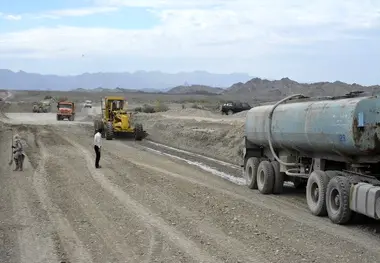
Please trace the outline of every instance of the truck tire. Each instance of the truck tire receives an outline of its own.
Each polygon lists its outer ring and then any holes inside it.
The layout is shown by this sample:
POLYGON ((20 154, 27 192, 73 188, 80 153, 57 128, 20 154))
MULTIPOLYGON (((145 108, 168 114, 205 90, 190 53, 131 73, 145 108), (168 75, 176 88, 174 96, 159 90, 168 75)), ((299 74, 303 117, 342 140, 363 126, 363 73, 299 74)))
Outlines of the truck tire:
POLYGON ((250 189, 257 189, 257 172, 260 161, 258 158, 254 157, 250 157, 247 161, 245 167, 244 174, 247 184, 250 189))
POLYGON ((274 179, 274 170, 272 165, 269 161, 265 160, 261 161, 258 167, 257 174, 257 186, 259 191, 263 194, 269 194, 273 193, 274 179))
POLYGON ((306 187, 306 196, 307 202, 309 209, 313 215, 318 216, 327 216, 326 203, 326 194, 328 181, 328 177, 325 172, 320 170, 316 170, 311 173, 308 179, 306 187))
POLYGON ((56 118, 57 121, 60 121, 61 120, 60 115, 57 115, 56 118))
POLYGON ((227 115, 232 115, 233 113, 232 109, 231 111, 230 109, 227 113, 227 115))
POLYGON ((141 124, 136 124, 135 127, 134 131, 135 139, 135 140, 140 141, 142 140, 144 136, 143 125, 141 124))
POLYGON ((272 161, 271 163, 273 168, 274 174, 274 180, 273 193, 276 194, 280 194, 283 192, 284 178, 284 173, 280 172, 280 166, 279 162, 275 161, 272 161))
POLYGON ((107 122, 105 132, 105 136, 106 140, 112 140, 113 138, 113 129, 112 124, 111 122, 107 122))
POLYGON ((328 216, 333 223, 338 224, 345 224, 349 222, 352 217, 352 212, 349 205, 350 191, 351 186, 350 182, 346 177, 342 176, 336 176, 331 179, 327 186, 326 199, 326 204, 328 216))

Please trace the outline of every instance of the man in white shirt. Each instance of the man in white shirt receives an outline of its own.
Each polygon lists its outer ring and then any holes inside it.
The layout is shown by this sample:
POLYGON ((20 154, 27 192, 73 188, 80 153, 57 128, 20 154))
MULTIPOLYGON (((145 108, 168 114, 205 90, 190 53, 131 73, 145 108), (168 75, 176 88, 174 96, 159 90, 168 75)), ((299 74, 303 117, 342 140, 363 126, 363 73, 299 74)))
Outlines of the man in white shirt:
POLYGON ((100 128, 94 136, 94 149, 96 154, 95 165, 96 168, 101 168, 101 166, 99 164, 100 159, 101 155, 102 137, 101 139, 102 128, 100 128))

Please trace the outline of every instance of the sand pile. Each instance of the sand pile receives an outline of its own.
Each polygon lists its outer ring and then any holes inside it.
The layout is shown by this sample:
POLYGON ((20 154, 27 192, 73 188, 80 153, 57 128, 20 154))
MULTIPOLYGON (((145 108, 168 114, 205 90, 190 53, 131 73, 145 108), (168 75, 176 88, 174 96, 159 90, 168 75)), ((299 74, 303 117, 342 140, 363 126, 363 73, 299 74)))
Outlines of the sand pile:
POLYGON ((202 154, 236 164, 240 164, 240 154, 242 147, 242 141, 244 133, 244 123, 238 121, 234 124, 203 121, 199 121, 188 119, 180 119, 163 117, 158 114, 136 114, 136 120, 144 125, 144 129, 148 132, 150 139, 170 146, 202 154))
POLYGON ((175 109, 164 112, 165 115, 172 116, 184 116, 205 117, 214 118, 221 117, 221 115, 219 115, 213 112, 206 110, 191 108, 187 108, 185 109, 181 109, 179 110, 175 109))

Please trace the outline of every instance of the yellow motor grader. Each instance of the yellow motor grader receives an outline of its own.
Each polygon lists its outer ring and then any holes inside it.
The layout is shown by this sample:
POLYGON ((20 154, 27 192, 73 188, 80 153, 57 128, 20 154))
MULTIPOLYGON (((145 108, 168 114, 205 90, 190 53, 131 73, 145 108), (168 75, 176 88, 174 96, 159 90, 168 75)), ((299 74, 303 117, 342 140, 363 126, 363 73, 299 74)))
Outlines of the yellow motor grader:
POLYGON ((101 108, 102 116, 101 114, 101 119, 94 120, 94 132, 96 133, 99 128, 103 129, 102 137, 108 140, 112 140, 116 136, 121 135, 134 135, 135 140, 142 140, 145 134, 142 124, 133 124, 132 113, 127 113, 127 102, 125 98, 120 96, 108 96, 102 99, 101 108))

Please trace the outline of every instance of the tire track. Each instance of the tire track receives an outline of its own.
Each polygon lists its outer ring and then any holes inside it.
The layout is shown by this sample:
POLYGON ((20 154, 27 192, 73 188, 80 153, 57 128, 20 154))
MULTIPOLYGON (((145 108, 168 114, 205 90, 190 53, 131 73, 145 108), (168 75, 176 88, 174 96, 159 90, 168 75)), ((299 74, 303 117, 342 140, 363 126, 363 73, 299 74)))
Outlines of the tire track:
MULTIPOLYGON (((123 144, 119 145, 117 141, 113 142, 106 142, 104 153, 102 159, 112 167, 124 167, 128 169, 128 173, 124 174, 128 177, 128 181, 132 179, 134 183, 138 178, 150 177, 146 175, 142 176, 142 171, 146 171, 150 175, 157 178, 157 186, 168 184, 163 178, 174 178, 186 182, 190 182, 189 187, 191 189, 197 186, 206 187, 200 192, 207 192, 206 188, 212 190, 219 194, 214 194, 210 193, 211 196, 217 196, 220 194, 223 196, 230 196, 232 200, 244 200, 245 202, 240 204, 247 209, 255 209, 257 206, 261 218, 258 222, 263 222, 267 220, 269 228, 273 227, 273 231, 262 229, 264 230, 257 229, 251 232, 258 234, 258 240, 260 240, 260 236, 266 237, 265 243, 269 242, 278 248, 274 253, 281 253, 277 251, 282 251, 282 255, 288 253, 282 250, 285 244, 278 241, 279 235, 283 239, 288 240, 288 237, 282 236, 281 231, 286 231, 291 238, 304 240, 304 242, 292 242, 291 250, 297 255, 302 255, 302 249, 304 252, 306 243, 313 248, 307 253, 309 257, 318 258, 328 258, 329 253, 335 257, 335 253, 340 253, 351 247, 353 251, 359 251, 356 253, 361 253, 366 249, 378 255, 378 249, 367 249, 374 240, 373 237, 365 237, 368 243, 366 245, 363 241, 364 246, 357 248, 357 241, 354 236, 345 240, 347 243, 341 245, 338 238, 326 228, 335 227, 327 222, 324 228, 324 219, 314 218, 316 223, 317 227, 307 228, 308 224, 303 219, 303 213, 300 217, 300 210, 295 212, 287 211, 284 218, 283 210, 288 210, 279 204, 272 204, 265 197, 261 196, 262 200, 255 200, 255 194, 245 189, 239 188, 227 182, 216 177, 209 178, 204 172, 198 174, 193 172, 189 173, 190 168, 180 169, 187 166, 182 164, 178 165, 169 159, 161 157, 154 158, 154 155, 148 152, 137 152, 133 147, 129 147, 123 144), (336 248, 341 248, 340 252, 335 252, 332 245, 327 248, 326 243, 322 240, 326 240, 332 244, 336 242, 337 244, 336 248), (304 238, 308 236, 313 237, 313 230, 320 230, 316 237, 310 240, 304 238), (277 214, 283 215, 279 218, 268 210, 266 203, 269 203, 271 210, 277 214), (287 214, 291 215, 291 219, 297 219, 289 222, 287 214), (247 196, 240 194, 241 191, 249 193, 247 196), (276 217, 276 221, 272 222, 272 217, 276 217), (274 225, 279 222, 281 225, 274 225), (126 151, 126 147, 131 149, 126 151), (276 205, 277 209, 272 208, 276 205), (112 149, 112 152, 106 149, 112 149), (292 250, 298 249, 298 252, 292 250), (177 172, 176 170, 181 171, 181 173, 177 172), (323 256, 319 255, 323 252, 323 256)), ((182 208, 174 205, 178 200, 169 201, 165 195, 177 190, 164 188, 158 189, 164 192, 158 199, 155 195, 152 200, 160 200, 160 202, 169 203, 172 208, 178 211, 182 208)), ((203 232, 202 236, 207 235, 208 230, 212 236, 218 236, 217 231, 213 232, 214 224, 209 228, 210 224, 199 222, 197 226, 203 232)), ((254 223, 247 218, 242 218, 238 221, 243 225, 251 225, 254 223)), ((141 179, 140 185, 154 191, 155 188, 151 186, 146 187, 147 180, 141 179)), ((239 250, 244 251, 242 247, 236 244, 236 247, 231 241, 229 249, 235 247, 239 250)), ((80 138, 80 142, 84 144, 90 144, 88 139, 80 138)), ((237 235, 238 240, 245 239, 244 234, 237 235)), ((340 231, 347 231, 346 227, 340 227, 340 231)), ((182 197, 176 196, 176 198, 182 199, 186 199, 186 196, 182 197)), ((359 231, 352 231, 357 234, 363 234, 359 231)), ((186 210, 182 210, 182 214, 186 214, 186 210)), ((375 240, 374 248, 379 240, 375 240)), ((183 221, 188 221, 185 216, 183 221)), ((203 205, 200 202, 200 210, 203 205)), ((255 256, 259 258, 257 251, 255 256)), ((200 200, 193 200, 197 203, 200 200)), ((129 188, 124 191, 128 192, 129 188)), ((178 219, 180 219, 181 211, 178 219)), ((245 257, 243 251, 242 256, 245 257)), ((122 182, 117 183, 122 185, 122 182)), ((372 258, 372 255, 367 256, 372 258)), ((297 258, 294 255, 292 258, 297 258)), ((208 209, 204 207, 201 209, 208 209)), ((305 216, 309 216, 307 213, 305 216)), ((222 215, 224 218, 226 215, 222 215)), ((202 220, 206 220, 204 217, 202 220)), ((338 260, 337 262, 342 262, 338 260)))
POLYGON ((46 177, 48 176, 45 170, 46 161, 49 156, 49 154, 45 147, 45 145, 36 137, 37 142, 40 148, 40 154, 41 158, 35 171, 33 177, 33 185, 39 197, 41 204, 43 208, 47 213, 51 223, 55 223, 57 227, 57 231, 59 238, 60 243, 56 246, 64 250, 56 252, 66 255, 67 254, 72 262, 92 263, 93 261, 91 256, 82 243, 71 226, 69 222, 62 211, 52 203, 46 191, 47 187, 47 181, 46 177))
MULTIPOLYGON (((257 236, 255 244, 250 245, 252 251, 257 244, 257 242, 262 243, 270 242, 274 247, 279 248, 273 253, 292 251, 297 255, 305 255, 305 244, 312 248, 306 254, 313 258, 330 260, 329 255, 335 256, 336 248, 346 249, 350 246, 354 252, 356 248, 356 242, 342 244, 333 236, 329 233, 324 232, 316 234, 319 238, 307 239, 302 243, 296 242, 288 243, 280 240, 287 240, 286 235, 281 234, 282 232, 291 233, 293 240, 301 240, 306 236, 314 236, 313 229, 306 229, 300 232, 300 228, 303 224, 296 221, 294 222, 285 219, 273 222, 271 219, 274 215, 267 211, 263 211, 259 212, 261 219, 268 223, 261 226, 259 224, 253 227, 253 222, 256 218, 238 216, 245 211, 254 209, 253 207, 244 205, 244 209, 237 208, 235 211, 237 218, 228 214, 222 215, 226 222, 238 220, 240 226, 248 226, 249 230, 257 236), (324 238, 328 243, 335 239, 338 244, 335 248, 327 247, 323 242, 324 238), (295 253, 295 249, 299 251, 295 253)), ((180 215, 187 215, 182 218, 189 221, 192 218, 199 223, 193 229, 199 229, 199 232, 218 242, 218 246, 223 247, 223 240, 228 239, 229 246, 224 247, 224 252, 234 248, 234 252, 239 253, 240 259, 244 259, 245 254, 248 258, 253 252, 245 250, 238 240, 249 238, 249 236, 243 237, 244 234, 239 234, 236 239, 233 238, 234 234, 229 234, 227 239, 226 234, 229 230, 223 232, 217 229, 214 220, 210 220, 210 216, 215 218, 216 214, 210 215, 205 217, 198 214, 197 210, 189 212, 187 209, 183 209, 183 205, 187 207, 188 204, 164 197, 166 193, 170 193, 182 190, 185 193, 183 197, 175 193, 175 197, 180 200, 186 199, 186 189, 177 189, 173 186, 168 188, 164 187, 155 191, 159 198, 160 202, 169 203, 171 208, 178 211, 180 215), (182 205, 175 205, 176 202, 180 202, 182 205), (202 217, 201 221, 196 219, 202 217)), ((138 174, 137 178, 141 178, 142 171, 146 172, 143 177, 157 177, 160 185, 170 185, 169 181, 162 179, 170 177, 174 178, 170 172, 166 170, 159 170, 143 169, 139 166, 135 165, 134 161, 124 158, 121 154, 107 153, 106 156, 110 154, 110 160, 117 159, 122 159, 126 168, 128 167, 129 174, 138 174)), ((193 201, 198 204, 199 210, 209 210, 214 211, 213 206, 214 202, 211 201, 209 206, 204 207, 202 199, 195 198, 193 201)), ((139 183, 142 187, 148 184, 154 184, 155 180, 149 183, 145 179, 141 179, 139 183)), ((215 193, 209 192, 210 195, 216 198, 221 198, 220 202, 223 202, 223 198, 219 197, 220 191, 215 193)), ((230 207, 239 206, 225 199, 225 205, 230 207)), ((196 185, 200 186, 199 182, 195 182, 193 186, 189 185, 189 189, 196 189, 196 185)), ((267 254, 268 258, 271 254, 272 248, 268 248, 267 254)), ((257 250, 254 256, 259 258, 257 250)), ((190 179, 187 175, 182 175, 187 179, 190 179)), ((265 258, 260 261, 265 263, 265 258)), ((176 175, 176 179, 181 178, 176 175)), ((173 183, 178 187, 178 183, 173 183)), ((151 189, 156 190, 152 187, 148 187, 151 189)), ((205 186, 210 190, 212 188, 205 186)), ((182 217, 178 216, 178 220, 182 217)))
MULTIPOLYGON (((108 151, 107 153, 122 158, 126 161, 143 169, 147 169, 154 172, 153 175, 163 174, 211 189, 217 192, 231 196, 233 198, 244 201, 248 203, 264 209, 269 209, 277 213, 279 213, 299 223, 308 225, 329 235, 335 235, 351 243, 359 245, 363 248, 372 252, 380 256, 380 252, 378 248, 380 245, 380 240, 376 237, 370 234, 343 226, 334 225, 326 218, 315 217, 309 213, 307 209, 294 205, 288 201, 282 200, 280 196, 262 196, 258 194, 249 193, 249 195, 245 196, 235 191, 226 188, 226 183, 215 183, 218 178, 214 177, 207 180, 198 179, 182 174, 176 173, 160 167, 164 166, 169 167, 174 167, 170 164, 164 165, 160 165, 158 160, 150 159, 150 164, 135 160, 138 159, 140 160, 144 158, 136 155, 134 156, 129 156, 130 158, 123 157, 122 150, 119 150, 121 147, 114 143, 113 144, 113 150, 118 149, 120 154, 108 151), (273 202, 267 202, 269 198, 273 202), (304 213, 300 217, 300 212, 304 213)), ((125 147, 135 148, 131 146, 127 146, 125 147)), ((248 190, 241 190, 247 192, 248 190)))
MULTIPOLYGON (((0 194, 8 194, 9 199, 2 199, 0 204, 2 217, 1 220, 0 234, 3 228, 6 229, 5 235, 9 237, 3 244, 0 239, 1 252, 2 248, 8 249, 6 259, 0 254, 0 262, 10 262, 27 263, 34 262, 43 263, 58 262, 60 257, 57 257, 53 238, 49 235, 42 235, 43 231, 50 232, 50 228, 44 229, 46 226, 46 221, 44 217, 44 213, 38 203, 37 196, 32 192, 33 190, 29 183, 29 176, 34 172, 27 169, 21 174, 18 172, 11 172, 12 167, 7 164, 3 163, 0 169, 1 180, 1 184, 6 185, 6 190, 0 194)), ((11 141, 11 136, 8 136, 8 133, 0 132, 1 140, 1 148, 9 149, 9 145, 4 143, 11 141)), ((3 160, 9 160, 5 150, 0 153, 3 160)), ((26 157, 25 163, 29 162, 26 157)))
MULTIPOLYGON (((71 220, 80 219, 85 221, 92 226, 92 229, 87 229, 90 233, 86 235, 80 230, 80 236, 84 242, 91 242, 91 235, 95 235, 101 239, 103 245, 91 246, 94 252, 104 254, 93 260, 101 263, 110 260, 116 260, 116 262, 141 262, 141 254, 137 254, 134 250, 141 250, 142 247, 137 247, 132 243, 133 233, 123 231, 123 224, 117 222, 117 218, 126 215, 116 213, 111 209, 105 207, 117 207, 109 195, 103 197, 102 189, 100 185, 93 179, 86 167, 81 167, 83 157, 80 154, 76 148, 66 142, 66 140, 61 140, 59 136, 49 130, 49 134, 45 136, 43 140, 49 143, 50 147, 45 147, 50 156, 48 170, 50 174, 55 173, 50 179, 52 182, 52 190, 54 193, 54 187, 58 187, 58 192, 55 198, 62 198, 64 202, 59 201, 59 205, 66 210, 66 214, 71 220), (54 146, 56 140, 67 143, 67 148, 56 149, 54 146), (129 236, 129 243, 127 243, 126 235, 129 236), (108 252, 103 248, 108 247, 108 252), (80 214, 74 212, 80 210, 80 214), (71 166, 67 166, 69 162, 71 166), (68 207, 71 203, 72 207, 68 207), (53 139, 49 140, 50 136, 53 139)), ((126 231, 134 231, 135 228, 129 228, 137 225, 128 220, 129 225, 126 231)), ((151 245, 155 245, 156 235, 151 235, 152 237, 150 241, 151 245)), ((135 241, 141 243, 138 237, 135 237, 135 241)), ((143 255, 147 255, 144 251, 143 255)))
POLYGON ((90 170, 93 177, 105 190, 116 197, 119 201, 125 205, 128 210, 135 212, 140 219, 147 224, 153 226, 160 231, 162 235, 169 239, 172 243, 181 248, 181 250, 198 262, 221 262, 208 254, 201 249, 192 241, 183 234, 167 224, 161 217, 156 216, 148 209, 140 204, 123 191, 116 185, 109 181, 104 175, 104 174, 94 168, 93 159, 87 150, 79 144, 60 135, 58 135, 75 147, 82 153, 86 160, 87 169, 90 170))
MULTIPOLYGON (((147 177, 145 170, 138 169, 139 171, 135 169, 131 169, 127 175, 129 180, 132 180, 136 185, 137 191, 144 191, 144 189, 149 188, 150 194, 154 194, 154 200, 160 200, 159 203, 164 203, 167 209, 168 209, 174 213, 178 214, 176 219, 189 228, 192 229, 191 235, 198 235, 202 242, 207 243, 207 248, 210 250, 227 252, 240 260, 244 262, 258 262, 263 263, 270 262, 263 256, 258 251, 253 259, 252 255, 252 250, 236 238, 231 235, 228 235, 219 228, 213 225, 212 223, 211 217, 203 218, 201 222, 197 222, 196 218, 202 218, 201 214, 196 211, 190 211, 174 203, 179 201, 172 198, 162 191, 166 188, 165 187, 158 189, 154 188, 150 183, 143 179, 139 180, 136 178, 141 178, 141 171, 145 172, 143 177, 147 177), (138 176, 132 175, 130 174, 138 174, 138 176)), ((120 167, 121 165, 125 167, 125 162, 122 164, 119 162, 115 164, 114 160, 126 161, 125 159, 115 154, 107 153, 107 155, 111 155, 112 157, 105 156, 104 160, 108 163, 110 163, 114 166, 120 167)), ((223 253, 219 252, 214 253, 221 257, 223 253)), ((160 211, 164 211, 164 209, 160 209, 157 207, 160 211)))

